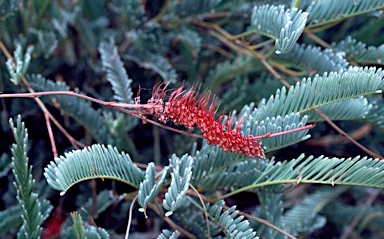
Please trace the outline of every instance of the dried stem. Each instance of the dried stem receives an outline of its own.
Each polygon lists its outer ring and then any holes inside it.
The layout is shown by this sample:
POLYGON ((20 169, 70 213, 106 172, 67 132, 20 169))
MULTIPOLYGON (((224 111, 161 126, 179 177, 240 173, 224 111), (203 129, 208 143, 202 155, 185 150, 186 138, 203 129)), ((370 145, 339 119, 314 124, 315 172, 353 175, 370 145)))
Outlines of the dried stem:
POLYGON ((207 238, 210 239, 210 231, 209 220, 207 210, 205 206, 205 204, 202 198, 202 196, 192 184, 190 184, 190 186, 194 192, 195 194, 199 199, 203 208, 204 213, 206 222, 207 230, 207 238))
POLYGON ((361 149, 369 155, 375 158, 383 159, 383 157, 377 154, 376 154, 359 143, 354 139, 351 137, 340 128, 327 117, 323 112, 316 108, 312 108, 312 110, 313 110, 317 113, 328 123, 343 136, 345 137, 361 149))
MULTIPOLYGON (((35 98, 36 103, 37 103, 43 112, 46 117, 50 119, 62 132, 68 139, 72 145, 75 149, 78 149, 78 145, 84 146, 81 143, 76 141, 61 125, 52 115, 41 100, 39 98, 35 98)), ((0 39, 0 48, 9 60, 11 60, 13 66, 16 67, 14 60, 12 56, 9 52, 6 47, 0 39)), ((30 93, 36 93, 30 85, 24 76, 22 74, 21 78, 23 83, 27 88, 30 93)), ((49 131, 53 129, 47 127, 48 132, 49 131)), ((56 146, 52 146, 52 148, 56 148, 56 146)), ((52 132, 48 133, 52 135, 52 132)), ((55 154, 54 151, 53 154, 55 154)))

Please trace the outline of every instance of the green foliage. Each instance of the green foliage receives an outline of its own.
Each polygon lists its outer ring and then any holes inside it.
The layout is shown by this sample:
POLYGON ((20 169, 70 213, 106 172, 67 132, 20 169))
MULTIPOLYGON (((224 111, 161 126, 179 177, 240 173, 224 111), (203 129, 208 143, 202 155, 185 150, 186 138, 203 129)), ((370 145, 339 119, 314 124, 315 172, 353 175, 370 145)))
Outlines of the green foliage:
POLYGON ((99 46, 99 51, 101 55, 101 60, 103 65, 107 72, 107 78, 109 82, 110 82, 115 93, 114 98, 118 101, 124 103, 133 103, 133 94, 130 86, 132 81, 128 76, 123 64, 118 54, 117 48, 114 42, 111 40, 108 42, 102 42, 99 46))
POLYGON ((104 179, 112 179, 121 181, 138 189, 140 183, 144 178, 143 172, 134 164, 132 162, 128 154, 118 152, 117 149, 110 146, 106 147, 101 145, 92 145, 94 146, 80 150, 73 151, 55 159, 55 162, 51 162, 45 169, 44 175, 46 178, 49 185, 56 190, 60 190, 62 195, 72 186, 81 181, 86 180, 99 178, 104 179))
POLYGON ((213 205, 210 205, 207 209, 208 214, 211 219, 221 230, 228 238, 258 238, 253 230, 249 226, 249 221, 243 220, 245 216, 238 216, 238 211, 235 210, 235 206, 228 208, 225 212, 223 209, 224 203, 225 202, 221 201, 213 205))
POLYGON ((304 10, 309 13, 307 26, 312 28, 343 20, 343 19, 373 11, 378 10, 384 7, 384 1, 380 0, 365 1, 361 0, 353 1, 343 0, 335 2, 331 0, 324 0, 322 1, 314 1, 304 10))
POLYGON ((346 39, 341 41, 337 43, 332 43, 332 47, 336 52, 343 53, 348 61, 357 63, 360 65, 374 64, 379 65, 384 65, 384 45, 377 47, 373 46, 369 46, 352 38, 349 35, 346 39))
MULTIPOLYGON (((53 238, 98 238, 123 237, 129 217, 131 237, 176 238, 182 236, 201 238, 286 238, 294 236, 299 238, 326 237, 339 237, 348 227, 352 238, 375 238, 383 233, 384 212, 381 196, 372 202, 375 188, 384 188, 383 162, 349 144, 334 143, 334 130, 326 124, 319 110, 346 132, 376 154, 383 154, 384 106, 382 92, 384 83, 383 60, 383 0, 295 1, 201 0, 155 0, 151 1, 131 0, 74 1, 0 0, 0 91, 17 97, 26 92, 51 92, 34 100, 1 98, 0 117, 1 126, 0 191, 0 237, 39 238, 55 226, 63 228, 53 238), (181 84, 187 92, 192 85, 202 88, 195 96, 200 108, 216 109, 214 119, 222 122, 230 138, 231 129, 242 134, 247 142, 255 136, 262 144, 266 158, 253 158, 223 151, 219 146, 209 145, 199 129, 189 130, 171 123, 151 125, 154 113, 160 115, 170 110, 167 101, 181 84), (27 132, 19 117, 15 125, 11 124, 16 143, 12 148, 13 159, 7 150, 13 142, 7 120, 21 114, 29 129, 31 141, 27 143, 27 132), (133 97, 139 90, 142 104, 153 96, 159 96, 144 108, 118 108, 122 105, 135 104, 133 97), (74 96, 54 95, 54 91, 71 91, 104 101, 101 105, 74 96), (55 208, 53 216, 43 225, 52 209, 51 202, 55 208), (151 90, 156 84, 167 87, 158 91, 151 90), (325 224, 332 227, 332 235, 323 229, 325 224), (173 133, 169 128, 181 130, 186 134, 173 133), (234 208, 240 208, 251 215, 243 214, 234 208), (226 207, 223 200, 234 206, 226 207), (258 218, 268 221, 273 227, 258 218), (207 100, 208 94, 214 99, 207 100)), ((234 139, 231 145, 239 145, 234 139)))
POLYGON ((276 39, 275 43, 276 47, 276 54, 286 53, 293 47, 295 43, 298 39, 303 31, 308 17, 308 13, 304 12, 295 8, 291 9, 285 9, 283 5, 278 6, 270 5, 264 5, 260 7, 256 6, 253 11, 251 20, 252 28, 257 32, 265 35, 273 39, 276 39))
POLYGON ((16 143, 12 147, 12 160, 13 168, 12 170, 15 177, 14 185, 17 191, 17 198, 22 210, 21 216, 23 223, 21 228, 18 234, 18 238, 41 238, 42 229, 41 225, 48 216, 53 207, 46 201, 44 201, 45 207, 43 204, 38 198, 37 194, 33 192, 35 181, 32 177, 32 166, 28 167, 28 158, 26 155, 26 150, 28 142, 28 134, 23 123, 21 122, 21 118, 19 115, 15 126, 11 119, 10 123, 16 143))
POLYGON ((29 65, 31 60, 31 54, 33 50, 33 47, 31 46, 27 48, 25 55, 23 55, 23 49, 21 45, 17 45, 16 49, 14 53, 14 61, 15 67, 13 67, 13 61, 9 58, 6 64, 10 75, 11 75, 11 79, 10 80, 16 85, 20 84, 22 75, 26 74, 29 65))
POLYGON ((161 234, 156 238, 159 239, 177 239, 180 234, 178 231, 176 231, 172 232, 167 230, 163 230, 161 234))

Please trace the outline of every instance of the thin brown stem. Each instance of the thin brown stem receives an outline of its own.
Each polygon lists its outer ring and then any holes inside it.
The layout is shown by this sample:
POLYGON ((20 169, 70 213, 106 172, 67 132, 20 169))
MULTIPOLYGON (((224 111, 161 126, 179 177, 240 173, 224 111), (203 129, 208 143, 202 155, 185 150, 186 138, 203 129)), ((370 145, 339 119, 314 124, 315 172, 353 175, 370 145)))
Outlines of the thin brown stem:
MULTIPOLYGON (((68 139, 74 148, 77 149, 77 145, 81 145, 81 143, 77 142, 61 125, 52 115, 41 100, 39 98, 35 98, 36 103, 37 103, 45 115, 47 115, 50 120, 57 126, 68 139)), ((1 51, 5 54, 8 59, 12 61, 12 66, 16 67, 14 60, 12 56, 7 49, 1 40, 0 41, 0 47, 1 51)), ((24 76, 21 76, 23 84, 25 85, 30 93, 36 93, 30 85, 24 76)))
POLYGON ((205 206, 205 204, 200 194, 192 184, 190 184, 190 188, 191 187, 195 194, 199 199, 203 208, 206 222, 207 230, 207 238, 210 239, 210 231, 209 220, 207 210, 205 206))
POLYGON ((330 44, 326 42, 322 39, 316 35, 310 30, 309 31, 308 29, 304 31, 305 34, 314 41, 320 45, 325 48, 330 48, 331 46, 330 44))
POLYGON ((337 131, 343 136, 353 143, 369 155, 373 157, 374 158, 383 159, 383 157, 377 154, 376 154, 359 143, 354 139, 351 137, 334 123, 320 110, 316 108, 312 108, 312 110, 313 110, 317 113, 328 123, 337 131))
POLYGON ((52 130, 50 122, 50 119, 48 115, 46 114, 44 114, 45 118, 48 131, 48 133, 51 144, 52 151, 53 155, 55 158, 58 157, 58 154, 55 141, 52 130))
MULTIPOLYGON (((242 215, 243 215, 248 218, 258 222, 267 226, 281 233, 291 239, 299 239, 297 238, 280 228, 274 225, 268 221, 258 217, 256 217, 250 214, 240 211, 239 210, 239 214, 242 215)), ((228 206, 224 206, 224 207, 227 211, 229 208, 228 206)))

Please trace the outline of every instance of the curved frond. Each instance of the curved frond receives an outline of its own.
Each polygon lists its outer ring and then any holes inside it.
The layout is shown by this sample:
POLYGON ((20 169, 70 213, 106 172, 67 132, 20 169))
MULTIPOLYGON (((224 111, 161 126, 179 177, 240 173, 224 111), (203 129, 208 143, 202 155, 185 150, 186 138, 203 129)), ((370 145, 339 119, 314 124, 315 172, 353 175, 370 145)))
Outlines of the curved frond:
POLYGON ((117 149, 109 145, 107 147, 97 144, 81 150, 75 150, 57 158, 46 167, 44 175, 49 185, 53 188, 60 191, 62 196, 71 186, 85 180, 101 178, 104 179, 112 179, 120 181, 130 185, 136 188, 139 188, 139 184, 144 180, 144 173, 134 164, 133 164, 128 154, 118 152, 117 149))
POLYGON ((141 207, 139 210, 145 212, 147 206, 154 201, 156 197, 159 193, 169 172, 169 167, 164 167, 162 175, 158 182, 156 182, 156 175, 155 166, 153 162, 149 163, 147 168, 144 181, 141 182, 139 188, 138 198, 138 202, 141 207))
POLYGON ((384 187, 384 161, 382 160, 364 157, 364 158, 357 157, 345 159, 343 158, 330 158, 322 156, 315 158, 312 155, 304 160, 304 155, 302 155, 296 159, 291 160, 280 163, 274 163, 272 160, 264 170, 263 174, 251 185, 246 188, 250 190, 255 188, 264 187, 270 185, 290 183, 296 184, 301 183, 313 183, 335 185, 354 185, 376 187, 384 187), (268 180, 264 180, 266 176, 268 180))
POLYGON ((284 87, 277 91, 275 96, 271 96, 268 101, 264 99, 260 101, 258 108, 251 113, 254 122, 258 122, 269 117, 275 117, 279 115, 286 115, 292 112, 301 114, 311 110, 311 108, 316 108, 334 103, 359 97, 365 95, 374 93, 383 86, 383 82, 384 72, 380 69, 378 69, 374 68, 352 68, 347 71, 333 72, 329 74, 326 73, 322 76, 316 75, 313 79, 309 78, 305 78, 287 91, 284 87))
POLYGON ((118 101, 124 103, 134 103, 133 98, 133 94, 131 88, 132 79, 129 78, 122 62, 118 53, 118 49, 113 40, 111 40, 108 42, 105 41, 100 43, 99 47, 99 51, 101 56, 101 60, 103 67, 107 73, 107 80, 111 83, 114 93, 114 98, 118 101))
POLYGON ((272 5, 264 5, 260 6, 255 6, 252 14, 251 21, 251 25, 252 29, 258 32, 271 38, 276 39, 275 43, 276 47, 276 54, 284 53, 288 52, 294 45, 302 33, 304 29, 307 19, 308 13, 304 12, 295 8, 289 9, 285 9, 283 5, 276 6, 272 5))
POLYGON ((171 174, 171 183, 163 201, 163 207, 168 211, 164 216, 169 216, 173 214, 174 211, 182 205, 185 200, 185 196, 187 191, 188 190, 192 175, 192 169, 193 161, 192 157, 185 155, 180 159, 178 160, 174 154, 170 162, 179 161, 176 165, 173 162, 173 171, 171 174))
POLYGON ((309 196, 308 196, 301 202, 296 205, 292 208, 287 211, 281 219, 287 230, 292 233, 296 235, 301 234, 307 234, 315 230, 324 226, 326 220, 323 216, 319 216, 317 213, 321 211, 327 204, 334 202, 334 199, 338 197, 342 193, 346 191, 347 187, 338 188, 330 190, 329 187, 318 190, 309 196))
POLYGON ((135 63, 144 68, 149 70, 153 70, 155 72, 166 82, 170 81, 171 79, 174 83, 177 79, 177 75, 175 70, 168 60, 164 57, 160 55, 156 54, 149 53, 148 51, 133 50, 133 51, 129 53, 124 56, 124 59, 135 62, 135 63))
POLYGON ((173 232, 172 232, 168 230, 164 229, 161 234, 156 238, 159 239, 177 239, 180 234, 177 230, 173 232))
POLYGON ((364 43, 358 41, 350 36, 349 35, 346 39, 341 41, 337 43, 332 43, 332 49, 340 54, 345 54, 346 59, 349 61, 355 62, 361 65, 367 65, 371 64, 380 65, 384 65, 384 44, 378 47, 372 46, 368 46, 364 43))
POLYGON ((346 0, 340 0, 336 1, 330 0, 323 0, 319 1, 314 1, 304 10, 309 13, 307 24, 307 27, 311 28, 339 21, 354 16, 359 15, 378 10, 384 7, 384 0, 372 0, 368 1, 364 0, 352 0, 354 1, 346 0))
MULTIPOLYGON (((213 192, 219 190, 234 190, 251 185, 262 176, 263 180, 267 180, 268 176, 264 175, 263 172, 268 166, 268 160, 252 159, 247 159, 247 160, 235 163, 226 168, 222 169, 219 171, 210 174, 203 178, 199 183, 199 190, 203 191, 213 192)), ((273 185, 273 186, 262 188, 263 189, 257 188, 251 191, 257 192, 259 191, 275 193, 280 193, 285 191, 290 188, 283 185, 273 185)))
POLYGON ((203 41, 198 32, 194 30, 185 27, 183 28, 182 28, 180 33, 178 33, 176 37, 178 41, 188 48, 191 53, 195 54, 199 52, 200 52, 202 41, 203 41))
POLYGON ((229 238, 240 238, 249 239, 258 238, 252 228, 249 227, 249 220, 243 220, 245 216, 238 216, 238 212, 239 211, 235 210, 236 206, 234 206, 225 211, 223 209, 224 205, 224 201, 220 201, 213 205, 206 205, 207 209, 208 215, 211 221, 218 226, 225 235, 229 238))
POLYGON ((348 62, 339 54, 333 52, 332 49, 325 49, 323 50, 319 47, 312 46, 310 45, 306 46, 303 44, 299 44, 295 43, 289 53, 291 54, 284 54, 274 55, 274 59, 279 62, 286 64, 290 67, 303 71, 307 73, 306 75, 322 74, 333 71, 338 72, 345 69, 349 66, 348 62))
MULTIPOLYGON (((93 109, 90 102, 85 100, 73 97, 62 95, 57 95, 53 96, 46 96, 42 98, 45 102, 54 105, 54 99, 58 102, 62 110, 75 119, 79 123, 89 130, 92 136, 100 143, 108 143, 111 141, 109 131, 107 126, 102 116, 101 111, 93 109)), ((71 89, 65 83, 61 82, 54 82, 46 79, 40 75, 31 75, 27 77, 28 81, 32 86, 35 91, 68 91, 71 89)))
POLYGON ((246 75, 248 74, 262 69, 261 63, 255 57, 251 56, 238 56, 235 60, 231 61, 226 61, 222 63, 217 64, 216 67, 211 70, 210 71, 206 81, 207 83, 207 88, 214 89, 218 86, 227 82, 233 79, 242 75, 246 75))

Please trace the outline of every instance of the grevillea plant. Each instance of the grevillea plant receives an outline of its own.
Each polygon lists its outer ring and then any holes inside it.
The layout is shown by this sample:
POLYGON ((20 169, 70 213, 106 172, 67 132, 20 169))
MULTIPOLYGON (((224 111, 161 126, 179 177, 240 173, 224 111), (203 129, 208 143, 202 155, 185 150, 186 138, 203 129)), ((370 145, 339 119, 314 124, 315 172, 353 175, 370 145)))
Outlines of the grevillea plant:
POLYGON ((383 108, 384 65, 383 18, 384 0, 323 0, 309 1, 291 0, 269 1, 227 0, 126 0, 73 1, 67 0, 14 0, 0 2, 0 67, 1 131, 0 150, 0 238, 160 238, 291 238, 380 238, 384 233, 383 201, 380 190, 384 187, 383 108))

